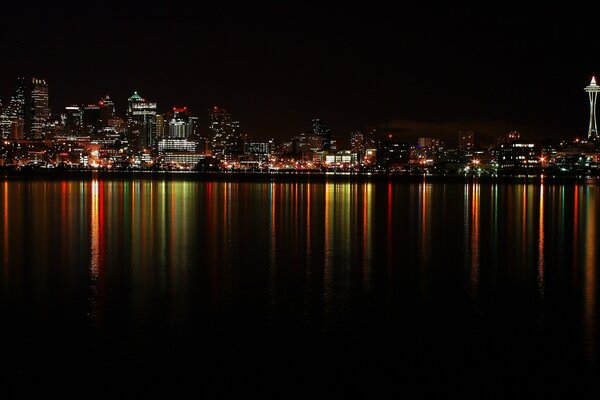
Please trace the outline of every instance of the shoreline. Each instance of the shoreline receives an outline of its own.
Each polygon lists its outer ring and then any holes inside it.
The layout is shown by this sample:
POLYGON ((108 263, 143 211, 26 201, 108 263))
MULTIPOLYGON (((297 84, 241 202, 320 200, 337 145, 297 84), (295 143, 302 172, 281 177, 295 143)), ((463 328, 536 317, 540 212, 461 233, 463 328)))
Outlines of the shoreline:
POLYGON ((313 182, 406 182, 449 183, 512 183, 535 184, 545 183, 560 184, 588 184, 597 185, 600 181, 600 177, 590 176, 556 176, 534 175, 442 175, 370 173, 283 171, 272 172, 220 171, 160 171, 134 170, 130 171, 82 170, 30 170, 26 171, 0 170, 0 180, 4 181, 33 180, 44 180, 48 181, 65 180, 92 180, 96 179, 117 180, 152 180, 175 181, 206 181, 229 182, 313 182))

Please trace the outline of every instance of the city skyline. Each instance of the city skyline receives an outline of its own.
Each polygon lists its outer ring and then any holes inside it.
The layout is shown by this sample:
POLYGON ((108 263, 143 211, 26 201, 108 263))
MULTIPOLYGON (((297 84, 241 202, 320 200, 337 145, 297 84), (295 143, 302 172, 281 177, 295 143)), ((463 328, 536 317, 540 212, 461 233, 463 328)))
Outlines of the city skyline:
MULTIPOLYGON (((531 9, 507 5, 489 10, 461 7, 408 6, 399 10, 383 6, 361 9, 328 5, 317 7, 220 5, 186 6, 178 10, 152 3, 156 8, 124 4, 117 9, 97 10, 85 5, 76 9, 61 5, 33 10, 27 16, 14 4, 7 12, 9 21, 1 27, 4 39, 0 48, 12 61, 0 67, 0 76, 11 78, 20 75, 43 76, 55 89, 53 105, 60 109, 72 102, 91 103, 108 92, 117 101, 120 112, 132 90, 138 90, 168 106, 186 104, 193 110, 206 110, 215 104, 236 112, 248 133, 258 137, 280 137, 303 130, 305 121, 317 116, 328 121, 334 132, 347 132, 369 126, 382 126, 399 133, 429 129, 436 135, 447 128, 470 129, 492 136, 516 129, 531 138, 585 135, 586 102, 578 90, 598 71, 599 56, 586 50, 595 46, 596 36, 592 27, 579 22, 583 16, 595 13, 594 8, 564 10, 553 5, 531 9), (129 46, 129 38, 139 38, 135 46, 129 46), (41 36, 44 47, 34 45, 41 36)), ((0 93, 5 99, 12 90, 12 82, 0 82, 0 93)))
MULTIPOLYGON (((595 105, 595 95, 597 86, 594 75, 590 75, 592 83, 584 88, 589 95, 588 116, 588 128, 575 133, 564 133, 558 136, 548 135, 537 135, 530 125, 514 122, 485 121, 480 119, 474 119, 467 122, 449 121, 420 121, 413 118, 392 120, 385 123, 376 123, 369 125, 355 126, 346 131, 333 130, 339 140, 355 131, 375 129, 384 133, 391 133, 408 141, 416 141, 419 137, 430 136, 441 138, 452 143, 456 140, 456 133, 463 131, 472 131, 476 133, 479 140, 492 145, 498 137, 512 131, 517 131, 526 138, 539 141, 551 139, 556 140, 592 137, 596 135, 597 128, 593 126, 596 118, 595 105)), ((103 100, 108 99, 114 116, 126 119, 129 112, 128 104, 132 96, 138 96, 138 90, 131 90, 124 99, 116 99, 110 94, 110 90, 106 90, 104 94, 89 102, 77 101, 68 102, 66 106, 58 109, 52 106, 53 101, 48 101, 48 84, 45 79, 34 76, 32 77, 19 75, 11 93, 0 97, 0 109, 10 110, 13 106, 15 96, 20 96, 24 89, 20 88, 26 80, 30 91, 35 87, 44 86, 44 106, 38 106, 37 113, 44 116, 37 122, 36 137, 41 138, 41 120, 59 119, 66 112, 73 107, 102 107, 103 100)), ((211 103, 204 109, 200 110, 188 107, 187 103, 180 101, 170 104, 154 99, 155 114, 165 115, 181 107, 185 108, 187 113, 196 117, 204 117, 209 118, 212 108, 228 108, 216 103, 211 103)), ((278 135, 268 135, 264 133, 253 134, 246 128, 242 132, 260 140, 274 139, 283 141, 291 136, 310 130, 310 125, 303 121, 297 130, 292 130, 291 123, 286 127, 281 128, 278 135)), ((36 101, 28 99, 28 103, 24 105, 30 114, 29 122, 25 122, 24 130, 30 130, 34 117, 30 108, 36 101)), ((314 114, 309 119, 320 118, 320 115, 314 114)), ((236 110, 236 114, 244 114, 242 110, 236 110)), ((52 94, 61 93, 54 89, 52 94)))
POLYGON ((61 114, 52 117, 49 108, 49 86, 44 79, 19 77, 16 81, 14 94, 0 111, 0 165, 7 169, 42 168, 176 170, 233 170, 270 172, 281 170, 373 173, 454 175, 459 174, 491 175, 548 174, 552 176, 597 176, 600 172, 600 156, 596 117, 596 96, 599 89, 594 76, 584 89, 589 99, 589 118, 588 133, 582 137, 562 137, 558 140, 532 139, 516 130, 509 130, 495 136, 493 140, 472 129, 457 129, 456 142, 446 140, 447 135, 437 135, 425 130, 415 138, 385 129, 370 128, 355 130, 346 134, 335 134, 326 120, 312 117, 309 128, 283 138, 259 139, 245 132, 239 119, 224 108, 216 105, 209 109, 205 118, 201 118, 185 105, 175 106, 163 113, 156 99, 147 99, 135 91, 127 98, 127 111, 123 114, 117 114, 114 100, 107 94, 93 104, 67 106, 61 114))

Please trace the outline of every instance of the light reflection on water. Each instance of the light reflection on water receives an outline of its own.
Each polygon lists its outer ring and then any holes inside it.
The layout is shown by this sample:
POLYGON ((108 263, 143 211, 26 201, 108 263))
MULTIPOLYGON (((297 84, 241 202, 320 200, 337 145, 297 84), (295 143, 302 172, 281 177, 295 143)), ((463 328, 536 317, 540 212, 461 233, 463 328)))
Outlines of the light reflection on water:
POLYGON ((74 309, 65 326, 79 329, 88 322, 102 335, 119 329, 139 339, 154 340, 148 331, 157 328, 168 337, 182 327, 189 328, 190 336, 202 331, 207 314, 215 316, 210 329, 240 328, 251 317, 254 333, 280 329, 331 332, 404 326, 407 320, 425 331, 436 325, 431 320, 419 327, 424 315, 445 314, 474 328, 470 334, 483 335, 512 320, 500 317, 505 310, 514 310, 520 322, 537 324, 534 340, 570 340, 571 357, 597 362, 597 246, 598 202, 596 186, 568 185, 481 184, 381 183, 249 183, 91 180, 79 182, 4 181, 0 186, 2 255, 1 298, 7 316, 11 307, 33 310, 25 326, 44 325, 47 307, 59 309, 67 304, 74 309), (78 311, 86 315, 85 323, 76 318, 78 311), (481 315, 489 315, 487 325, 480 321, 481 315))

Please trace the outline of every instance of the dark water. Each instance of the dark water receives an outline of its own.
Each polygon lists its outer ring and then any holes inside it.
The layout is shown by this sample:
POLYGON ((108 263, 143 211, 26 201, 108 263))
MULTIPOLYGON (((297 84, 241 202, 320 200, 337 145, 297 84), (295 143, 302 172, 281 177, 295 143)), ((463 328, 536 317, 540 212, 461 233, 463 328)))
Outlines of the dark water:
POLYGON ((85 180, 81 181, 0 181, 0 349, 4 389, 16 398, 33 391, 81 396, 180 393, 215 396, 259 394, 268 397, 399 396, 414 391, 422 395, 453 393, 471 397, 594 393, 598 390, 599 322, 598 259, 599 189, 594 185, 367 183, 253 183, 85 180))

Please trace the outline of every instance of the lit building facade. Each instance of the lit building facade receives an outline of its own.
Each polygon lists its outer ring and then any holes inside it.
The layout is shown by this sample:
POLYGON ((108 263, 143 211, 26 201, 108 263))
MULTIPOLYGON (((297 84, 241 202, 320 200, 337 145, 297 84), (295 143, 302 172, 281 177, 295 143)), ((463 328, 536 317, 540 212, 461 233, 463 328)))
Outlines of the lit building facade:
POLYGON ((529 170, 540 166, 541 151, 534 143, 518 141, 516 142, 501 144, 498 153, 498 168, 501 170, 511 171, 512 170, 529 170))
POLYGON ((173 107, 173 115, 169 122, 168 129, 169 135, 168 133, 169 138, 186 139, 191 136, 193 127, 191 121, 190 121, 187 107, 173 107))
POLYGON ((102 127, 106 127, 109 126, 109 121, 115 117, 115 106, 113 100, 108 96, 110 95, 106 95, 99 100, 98 105, 100 109, 100 118, 102 127))
POLYGON ((15 89, 8 103, 2 111, 2 115, 0 117, 0 133, 3 138, 22 138, 24 128, 26 93, 26 80, 22 76, 16 79, 15 89))
POLYGON ((32 78, 29 95, 30 101, 26 115, 25 124, 25 129, 30 138, 39 139, 43 138, 46 126, 50 119, 49 98, 49 94, 48 85, 44 79, 32 78))
POLYGON ((208 128, 211 151, 214 156, 220 159, 229 159, 243 153, 243 142, 241 137, 240 122, 232 119, 231 116, 225 109, 215 106, 209 112, 209 124, 208 128))
POLYGON ((70 136, 85 135, 85 132, 83 128, 83 109, 79 106, 74 105, 72 106, 67 106, 65 109, 65 113, 63 116, 63 123, 64 127, 65 135, 70 136))
POLYGON ((128 134, 128 140, 134 151, 136 151, 153 146, 155 134, 156 115, 157 103, 147 101, 135 92, 128 100, 127 118, 128 134))
POLYGON ((197 151, 196 150, 196 143, 193 142, 186 139, 178 138, 165 138, 159 140, 157 146, 159 154, 166 151, 193 152, 197 151))

